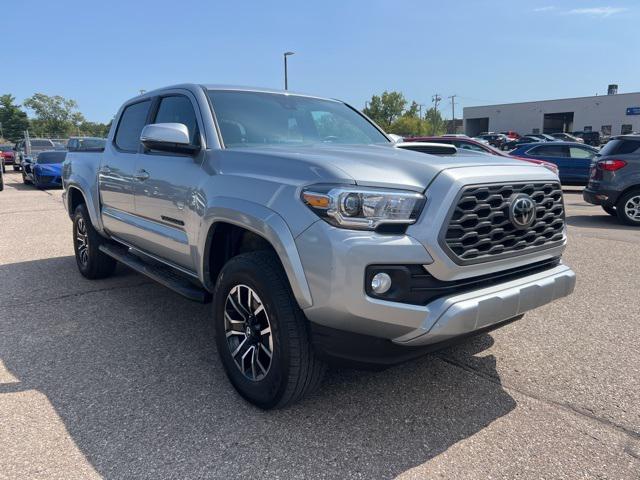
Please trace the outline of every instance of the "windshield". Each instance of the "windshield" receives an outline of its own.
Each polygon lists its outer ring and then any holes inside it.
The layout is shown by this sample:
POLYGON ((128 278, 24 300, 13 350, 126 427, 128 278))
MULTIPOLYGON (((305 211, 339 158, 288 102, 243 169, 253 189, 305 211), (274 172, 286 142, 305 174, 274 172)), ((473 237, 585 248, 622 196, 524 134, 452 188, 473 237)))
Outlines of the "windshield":
POLYGON ((13 147, 9 145, 0 145, 0 151, 4 152, 8 152, 13 150, 13 147))
POLYGON ((258 92, 211 90, 209 94, 225 145, 229 148, 245 147, 263 145, 297 145, 314 143, 357 144, 388 143, 388 139, 373 125, 362 116, 342 102, 299 96, 258 92))
POLYGON ((65 160, 66 152, 62 151, 53 151, 51 152, 44 152, 40 153, 37 157, 37 164, 57 164, 61 163, 65 160))

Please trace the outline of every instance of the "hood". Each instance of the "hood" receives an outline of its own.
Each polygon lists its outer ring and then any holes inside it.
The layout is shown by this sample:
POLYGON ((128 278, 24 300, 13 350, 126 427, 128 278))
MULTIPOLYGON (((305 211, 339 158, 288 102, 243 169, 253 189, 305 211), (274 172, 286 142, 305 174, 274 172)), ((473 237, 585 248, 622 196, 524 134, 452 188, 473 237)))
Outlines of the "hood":
MULTIPOLYGON (((311 167, 334 173, 342 173, 341 177, 350 178, 354 183, 364 186, 408 189, 423 192, 441 171, 448 169, 475 166, 507 166, 522 167, 522 161, 500 156, 486 155, 470 155, 462 157, 449 156, 443 157, 405 150, 390 145, 351 145, 315 144, 299 146, 272 146, 268 147, 233 149, 237 153, 243 152, 258 156, 272 156, 282 160, 293 160, 304 163, 311 167)), ((286 169, 286 165, 280 165, 286 169)))

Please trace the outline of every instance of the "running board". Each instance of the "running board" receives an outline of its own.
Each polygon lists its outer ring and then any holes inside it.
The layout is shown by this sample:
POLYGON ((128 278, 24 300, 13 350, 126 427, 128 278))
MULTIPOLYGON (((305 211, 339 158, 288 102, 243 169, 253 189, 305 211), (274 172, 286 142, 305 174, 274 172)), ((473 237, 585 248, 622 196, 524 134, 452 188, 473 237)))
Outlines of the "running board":
POLYGON ((99 250, 123 264, 136 271, 148 277, 183 296, 193 301, 201 303, 210 303, 212 295, 209 292, 172 268, 165 265, 148 263, 139 257, 130 253, 128 247, 110 244, 103 244, 99 246, 99 250))

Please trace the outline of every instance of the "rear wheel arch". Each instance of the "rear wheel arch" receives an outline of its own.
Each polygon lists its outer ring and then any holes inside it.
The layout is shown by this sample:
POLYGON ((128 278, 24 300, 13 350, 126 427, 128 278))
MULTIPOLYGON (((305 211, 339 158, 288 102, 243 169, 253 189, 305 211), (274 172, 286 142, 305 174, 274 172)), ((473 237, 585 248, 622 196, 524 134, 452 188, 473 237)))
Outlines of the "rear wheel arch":
POLYGON ((77 207, 82 204, 87 204, 86 198, 83 193, 79 188, 73 187, 69 187, 67 194, 68 198, 67 202, 68 212, 70 216, 73 216, 77 207))
POLYGON ((640 190, 640 183, 635 183, 628 186, 623 190, 620 192, 616 198, 616 202, 631 191, 640 190))

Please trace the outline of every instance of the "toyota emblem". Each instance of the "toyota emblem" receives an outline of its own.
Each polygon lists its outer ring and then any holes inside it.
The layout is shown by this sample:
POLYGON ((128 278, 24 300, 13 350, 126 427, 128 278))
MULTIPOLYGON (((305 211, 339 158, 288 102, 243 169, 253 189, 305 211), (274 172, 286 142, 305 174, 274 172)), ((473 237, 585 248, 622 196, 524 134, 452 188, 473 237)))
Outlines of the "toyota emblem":
POLYGON ((515 227, 519 229, 526 229, 532 225, 536 218, 536 203, 528 194, 517 194, 512 197, 510 201, 509 214, 510 220, 515 227))

